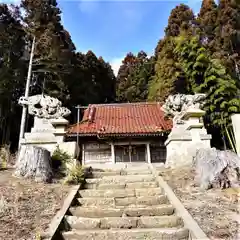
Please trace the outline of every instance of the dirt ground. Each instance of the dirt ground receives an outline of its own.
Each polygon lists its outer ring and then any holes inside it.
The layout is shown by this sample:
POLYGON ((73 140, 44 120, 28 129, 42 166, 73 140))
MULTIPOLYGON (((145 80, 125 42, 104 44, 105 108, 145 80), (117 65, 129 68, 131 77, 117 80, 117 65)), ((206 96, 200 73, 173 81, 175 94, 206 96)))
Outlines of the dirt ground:
POLYGON ((59 183, 46 184, 38 183, 28 180, 18 179, 12 176, 13 170, 0 170, 0 239, 9 240, 31 240, 36 239, 37 235, 47 228, 53 217, 61 207, 65 198, 67 195, 69 190, 69 186, 59 183))
POLYGON ((238 230, 240 233, 240 217, 239 212, 240 208, 239 201, 240 193, 239 189, 232 189, 230 188, 225 190, 217 189, 212 189, 203 191, 198 187, 194 186, 194 171, 189 167, 179 169, 171 170, 164 170, 161 174, 164 179, 173 189, 178 198, 180 199, 186 208, 197 222, 210 239, 219 240, 219 239, 230 240, 240 240, 240 234, 238 234, 238 230))

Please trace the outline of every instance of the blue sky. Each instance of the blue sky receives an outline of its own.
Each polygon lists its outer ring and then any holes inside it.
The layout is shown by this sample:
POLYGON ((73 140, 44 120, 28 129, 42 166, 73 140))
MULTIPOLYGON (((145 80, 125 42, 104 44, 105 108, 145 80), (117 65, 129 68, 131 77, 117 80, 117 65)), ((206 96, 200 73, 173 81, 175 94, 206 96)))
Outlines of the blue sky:
MULTIPOLYGON (((78 50, 84 52, 91 50, 98 56, 102 56, 107 61, 111 63, 113 68, 116 72, 123 58, 127 52, 131 52, 135 53, 141 50, 146 51, 149 55, 153 53, 155 47, 158 41, 164 34, 164 29, 166 26, 170 12, 177 4, 184 3, 189 5, 196 14, 199 10, 202 0, 184 0, 180 1, 170 0, 168 1, 158 0, 86 0, 57 0, 62 11, 62 21, 65 28, 69 31, 78 50)), ((18 2, 18 0, 0 0, 0 2, 18 2)))

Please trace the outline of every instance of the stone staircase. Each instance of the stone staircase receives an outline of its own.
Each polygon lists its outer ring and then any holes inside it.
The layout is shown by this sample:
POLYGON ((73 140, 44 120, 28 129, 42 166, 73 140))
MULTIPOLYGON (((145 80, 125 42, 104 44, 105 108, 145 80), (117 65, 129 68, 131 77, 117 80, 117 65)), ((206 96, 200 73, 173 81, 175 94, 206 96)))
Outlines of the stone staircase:
POLYGON ((150 169, 147 167, 143 168, 133 168, 111 171, 98 171, 94 169, 92 178, 86 179, 85 188, 79 191, 78 206, 71 207, 69 211, 69 216, 64 216, 69 230, 62 233, 63 239, 68 240, 118 240, 143 239, 147 240, 160 239, 185 240, 189 239, 189 231, 183 225, 182 219, 176 215, 173 207, 169 202, 163 191, 158 185, 150 169))

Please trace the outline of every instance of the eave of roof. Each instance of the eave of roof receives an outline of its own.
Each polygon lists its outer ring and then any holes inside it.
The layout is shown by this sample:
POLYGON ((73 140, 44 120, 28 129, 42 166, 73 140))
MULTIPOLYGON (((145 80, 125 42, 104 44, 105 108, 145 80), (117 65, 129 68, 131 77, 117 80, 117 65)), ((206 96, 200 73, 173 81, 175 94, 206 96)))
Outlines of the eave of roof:
POLYGON ((93 133, 67 133, 67 136, 72 137, 136 137, 159 136, 163 136, 169 133, 171 131, 169 130, 165 131, 163 131, 156 133, 157 132, 149 133, 104 133, 99 134, 93 133))

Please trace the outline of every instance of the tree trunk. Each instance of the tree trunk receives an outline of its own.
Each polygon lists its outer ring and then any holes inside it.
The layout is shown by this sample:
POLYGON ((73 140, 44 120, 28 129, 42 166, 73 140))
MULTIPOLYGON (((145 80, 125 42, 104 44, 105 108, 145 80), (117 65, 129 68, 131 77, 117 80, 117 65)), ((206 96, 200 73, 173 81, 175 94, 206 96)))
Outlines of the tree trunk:
POLYGON ((49 151, 43 148, 30 145, 25 145, 27 146, 21 146, 20 151, 18 155, 16 166, 16 169, 14 175, 18 177, 31 178, 38 182, 47 182, 51 181, 52 175, 52 171, 50 163, 51 158, 50 153, 49 151))

